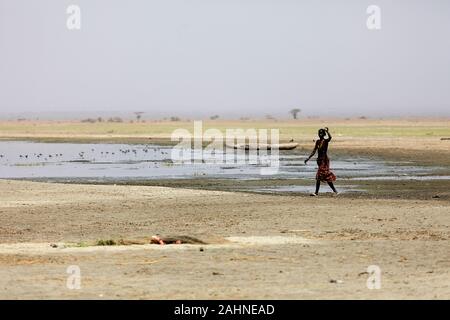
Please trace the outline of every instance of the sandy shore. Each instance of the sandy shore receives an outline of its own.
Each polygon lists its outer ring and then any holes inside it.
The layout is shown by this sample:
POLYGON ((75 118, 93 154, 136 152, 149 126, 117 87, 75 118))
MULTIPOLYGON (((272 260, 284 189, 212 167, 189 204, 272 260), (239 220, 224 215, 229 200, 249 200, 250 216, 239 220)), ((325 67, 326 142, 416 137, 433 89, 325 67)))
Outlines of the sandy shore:
POLYGON ((258 298, 345 298, 419 298, 450 299, 450 200, 363 199, 323 197, 315 198, 267 195, 160 187, 73 185, 1 180, 0 227, 0 299, 38 298, 258 298), (68 247, 69 243, 89 243, 101 239, 143 240, 155 234, 195 236, 210 243, 206 245, 153 245, 68 247), (366 285, 368 265, 378 265, 382 271, 382 289, 370 291, 366 285), (81 290, 71 290, 66 287, 68 265, 78 265, 81 270, 81 290), (59 245, 55 248, 51 247, 52 242, 59 245))

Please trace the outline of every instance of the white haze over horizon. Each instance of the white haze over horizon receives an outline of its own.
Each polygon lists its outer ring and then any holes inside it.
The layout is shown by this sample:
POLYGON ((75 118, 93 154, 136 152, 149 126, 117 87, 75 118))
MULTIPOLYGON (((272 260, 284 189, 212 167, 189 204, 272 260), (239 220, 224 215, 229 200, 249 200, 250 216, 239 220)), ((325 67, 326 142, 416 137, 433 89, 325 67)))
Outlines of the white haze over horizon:
POLYGON ((193 119, 217 114, 224 118, 255 117, 263 118, 266 114, 287 119, 290 108, 302 108, 301 116, 342 117, 366 116, 371 117, 422 116, 450 117, 450 0, 341 0, 128 0, 0 0, 0 117, 17 116, 76 118, 93 115, 132 115, 134 111, 144 111, 144 118, 176 116, 193 119), (69 31, 66 27, 66 9, 71 3, 81 7, 81 31, 69 31), (381 31, 371 31, 366 28, 367 7, 373 3, 381 8, 381 31))

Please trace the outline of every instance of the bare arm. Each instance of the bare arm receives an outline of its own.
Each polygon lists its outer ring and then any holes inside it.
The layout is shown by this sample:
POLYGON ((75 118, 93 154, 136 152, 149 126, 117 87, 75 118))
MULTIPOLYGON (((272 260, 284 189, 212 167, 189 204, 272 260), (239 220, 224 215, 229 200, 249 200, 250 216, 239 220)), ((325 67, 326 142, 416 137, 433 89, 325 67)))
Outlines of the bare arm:
POLYGON ((318 141, 317 141, 313 150, 307 159, 304 160, 305 164, 308 162, 311 157, 313 157, 316 152, 318 148, 318 141))
POLYGON ((331 141, 332 137, 330 133, 328 128, 326 127, 325 129, 328 136, 328 141, 331 141))

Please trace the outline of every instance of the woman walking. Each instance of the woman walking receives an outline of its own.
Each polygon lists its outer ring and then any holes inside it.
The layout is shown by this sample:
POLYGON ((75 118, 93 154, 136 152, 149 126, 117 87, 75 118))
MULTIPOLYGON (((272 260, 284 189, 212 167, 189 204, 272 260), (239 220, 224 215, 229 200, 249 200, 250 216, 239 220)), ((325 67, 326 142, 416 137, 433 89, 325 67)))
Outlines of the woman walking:
POLYGON ((318 156, 317 160, 318 168, 316 178, 316 188, 315 193, 312 193, 311 196, 317 196, 319 192, 321 182, 327 182, 330 187, 333 191, 335 195, 339 194, 333 184, 337 177, 330 171, 330 163, 329 159, 327 155, 328 145, 332 138, 327 127, 323 129, 319 129, 318 132, 319 140, 316 141, 314 149, 308 158, 303 162, 307 163, 311 157, 313 157, 317 150, 318 156), (327 136, 327 138, 324 137, 327 136))

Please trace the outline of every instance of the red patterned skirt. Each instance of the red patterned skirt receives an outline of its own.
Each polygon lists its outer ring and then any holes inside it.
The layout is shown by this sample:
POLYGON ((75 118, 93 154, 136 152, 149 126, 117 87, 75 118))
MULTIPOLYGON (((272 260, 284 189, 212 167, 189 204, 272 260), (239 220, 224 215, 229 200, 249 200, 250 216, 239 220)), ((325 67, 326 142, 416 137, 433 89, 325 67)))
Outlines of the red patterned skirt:
POLYGON ((328 157, 324 157, 324 158, 317 159, 318 169, 316 175, 316 180, 318 180, 322 182, 332 182, 336 180, 336 177, 334 173, 330 171, 330 162, 328 157))

